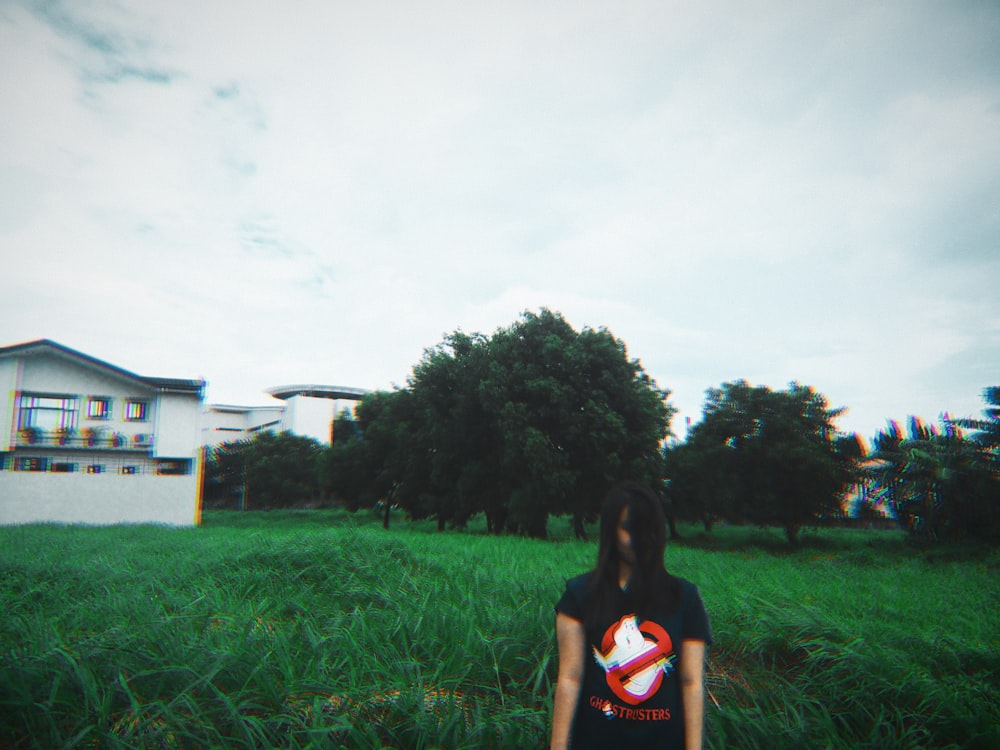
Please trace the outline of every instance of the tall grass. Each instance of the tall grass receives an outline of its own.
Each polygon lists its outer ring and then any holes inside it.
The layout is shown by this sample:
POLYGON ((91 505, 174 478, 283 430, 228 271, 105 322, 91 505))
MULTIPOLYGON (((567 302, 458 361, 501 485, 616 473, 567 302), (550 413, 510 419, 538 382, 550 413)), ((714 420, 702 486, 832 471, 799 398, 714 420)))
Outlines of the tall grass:
MULTIPOLYGON (((545 745, 556 666, 552 608, 567 578, 592 565, 595 544, 571 541, 568 524, 554 523, 556 543, 449 531, 439 535, 421 523, 396 523, 388 533, 366 517, 333 512, 207 514, 203 528, 25 526, 0 528, 0 747, 100 747, 525 748, 545 745)), ((716 631, 708 669, 707 746, 715 748, 1000 747, 996 626, 1000 612, 996 553, 988 550, 935 552, 911 547, 893 533, 827 532, 813 534, 792 552, 766 531, 722 528, 707 538, 694 531, 667 550, 670 570, 699 583, 716 631)))

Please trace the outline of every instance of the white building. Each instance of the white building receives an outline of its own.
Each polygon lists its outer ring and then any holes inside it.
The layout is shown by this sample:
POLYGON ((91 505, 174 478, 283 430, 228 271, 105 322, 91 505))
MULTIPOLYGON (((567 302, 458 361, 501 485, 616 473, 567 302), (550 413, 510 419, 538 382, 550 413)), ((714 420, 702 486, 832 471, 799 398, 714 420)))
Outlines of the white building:
POLYGON ((200 523, 201 457, 199 423, 205 381, 141 376, 49 340, 44 339, 0 348, 0 524, 51 522, 107 524, 120 523, 157 523, 188 525, 200 523))
POLYGON ((284 403, 275 405, 255 406, 243 406, 216 404, 205 405, 202 411, 201 428, 201 444, 209 448, 213 448, 223 443, 250 439, 259 432, 269 432, 278 433, 291 430, 290 416, 284 403))
POLYGON ((281 399, 281 403, 258 406, 245 406, 210 404, 203 407, 201 444, 211 449, 223 443, 249 439, 259 432, 291 432, 300 436, 311 437, 327 445, 331 440, 333 419, 340 414, 344 402, 350 405, 349 410, 353 412, 353 404, 371 392, 366 389, 342 386, 309 384, 282 386, 267 389, 266 393, 277 399, 281 399))

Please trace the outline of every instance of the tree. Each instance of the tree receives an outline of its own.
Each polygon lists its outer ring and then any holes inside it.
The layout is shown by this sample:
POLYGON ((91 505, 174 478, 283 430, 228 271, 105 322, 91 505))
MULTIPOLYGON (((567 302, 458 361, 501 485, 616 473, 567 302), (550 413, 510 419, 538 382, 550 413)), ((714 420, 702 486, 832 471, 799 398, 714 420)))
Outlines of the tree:
POLYGON ((492 336, 455 332, 424 353, 403 390, 364 399, 359 406, 359 418, 372 472, 382 472, 385 485, 395 488, 395 500, 415 517, 435 516, 441 529, 447 522, 461 526, 475 513, 484 512, 492 532, 507 530, 544 537, 549 514, 573 514, 577 533, 582 535, 584 520, 596 516, 601 498, 615 481, 627 477, 659 482, 661 471, 660 445, 668 432, 673 409, 666 402, 668 392, 658 388, 636 360, 628 359, 624 344, 604 329, 576 331, 559 314, 544 310, 537 314, 526 312, 516 324, 496 331, 492 336), (360 416, 381 397, 392 403, 376 414, 360 416))
POLYGON ((908 430, 904 431, 897 422, 892 422, 874 439, 869 476, 874 502, 886 505, 901 526, 917 537, 933 541, 971 536, 992 541, 1000 540, 1000 479, 988 428, 972 439, 965 436, 958 423, 979 423, 973 420, 951 420, 944 414, 940 428, 912 415, 908 421, 908 430))
POLYGON ((289 433, 260 432, 251 439, 221 444, 209 452, 205 478, 206 495, 224 504, 235 504, 242 509, 288 507, 317 497, 319 490, 317 463, 321 450, 320 444, 314 439, 289 433))
POLYGON ((625 345, 605 330, 585 329, 578 333, 560 316, 544 309, 537 315, 526 313, 520 323, 496 333, 488 343, 489 365, 486 377, 477 388, 481 406, 493 416, 495 443, 502 446, 499 474, 506 483, 510 525, 533 536, 543 535, 546 515, 572 513, 577 534, 582 536, 584 520, 595 517, 608 488, 621 478, 630 477, 656 485, 663 475, 659 449, 668 432, 673 409, 665 402, 669 392, 659 389, 637 361, 628 358, 625 345))
POLYGON ((203 497, 208 506, 231 507, 241 510, 245 510, 246 484, 246 465, 249 440, 226 442, 207 450, 203 481, 203 497))
POLYGON ((979 444, 994 460, 1000 457, 1000 386, 992 386, 984 389, 981 396, 988 405, 983 411, 985 417, 981 419, 973 419, 969 418, 952 420, 959 426, 977 431, 970 439, 979 444))
POLYGON ((716 521, 728 517, 735 506, 736 488, 736 476, 733 463, 734 456, 731 447, 725 444, 714 444, 708 440, 692 435, 684 442, 672 446, 664 451, 665 464, 664 473, 668 479, 665 491, 673 516, 682 520, 697 521, 703 524, 706 532, 710 532, 716 521))
POLYGON ((709 391, 701 422, 692 427, 685 443, 666 452, 672 495, 677 513, 701 518, 709 529, 712 520, 721 517, 737 522, 749 521, 782 526, 790 543, 795 544, 801 527, 818 519, 839 515, 845 490, 854 480, 863 450, 856 436, 838 434, 833 422, 844 410, 829 408, 826 397, 809 387, 792 382, 785 391, 775 391, 740 380, 709 391))
POLYGON ((357 510, 368 495, 367 488, 368 477, 369 451, 368 445, 364 442, 360 426, 349 413, 341 413, 335 417, 333 424, 333 442, 321 455, 318 462, 318 473, 320 485, 324 493, 345 502, 351 510, 357 510))
POLYGON ((406 436, 413 420, 406 418, 404 411, 409 394, 404 391, 379 391, 366 395, 355 408, 355 418, 343 413, 335 421, 333 443, 320 459, 320 476, 324 487, 344 501, 352 511, 361 507, 383 504, 385 512, 384 524, 388 526, 393 493, 403 473, 407 443, 406 436))

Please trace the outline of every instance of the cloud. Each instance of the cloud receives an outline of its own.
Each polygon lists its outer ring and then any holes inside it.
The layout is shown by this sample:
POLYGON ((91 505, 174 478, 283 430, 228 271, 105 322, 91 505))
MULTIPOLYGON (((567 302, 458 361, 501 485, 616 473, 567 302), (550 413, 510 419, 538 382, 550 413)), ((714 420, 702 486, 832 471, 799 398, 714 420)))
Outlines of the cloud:
POLYGON ((853 6, 773 2, 751 9, 727 3, 428 4, 302 2, 288 7, 252 0, 237 7, 189 0, 151 5, 125 3, 18 3, 0 10, 0 95, 10 116, 0 120, 0 254, 19 269, 0 280, 7 329, 16 338, 44 335, 150 374, 206 373, 213 400, 255 400, 266 386, 312 378, 371 388, 403 382, 423 350, 457 328, 489 333, 542 306, 562 311, 575 326, 609 327, 690 416, 697 417, 705 389, 742 376, 777 388, 797 379, 826 391, 866 433, 903 407, 929 415, 956 403, 975 406, 982 383, 1000 364, 996 294, 1000 91, 999 13, 989 4, 889 3, 853 6))
POLYGON ((28 9, 56 34, 72 43, 81 78, 87 84, 115 84, 131 79, 158 85, 168 84, 177 79, 178 73, 153 62, 154 45, 150 35, 135 33, 136 18, 119 6, 104 6, 98 11, 104 15, 97 18, 89 17, 82 12, 80 4, 48 0, 27 4, 28 9), (123 31, 120 26, 127 26, 130 31, 123 31))

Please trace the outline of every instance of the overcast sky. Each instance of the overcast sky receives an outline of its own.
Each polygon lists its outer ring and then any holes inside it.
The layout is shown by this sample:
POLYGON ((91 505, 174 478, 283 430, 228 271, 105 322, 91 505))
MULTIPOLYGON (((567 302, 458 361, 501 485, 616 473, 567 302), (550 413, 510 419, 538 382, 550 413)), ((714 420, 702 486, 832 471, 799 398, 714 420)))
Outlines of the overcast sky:
POLYGON ((265 388, 288 383, 322 383, 377 389, 403 385, 422 352, 456 329, 489 334, 544 306, 562 313, 574 327, 605 327, 622 340, 679 409, 675 431, 700 418, 706 389, 738 378, 780 389, 793 380, 813 386, 849 412, 837 424, 870 438, 890 418, 981 415, 981 390, 1000 379, 1000 2, 955 0, 882 2, 404 2, 145 0, 0 1, 0 346, 45 337, 144 375, 206 378, 210 403, 266 404, 265 388))

